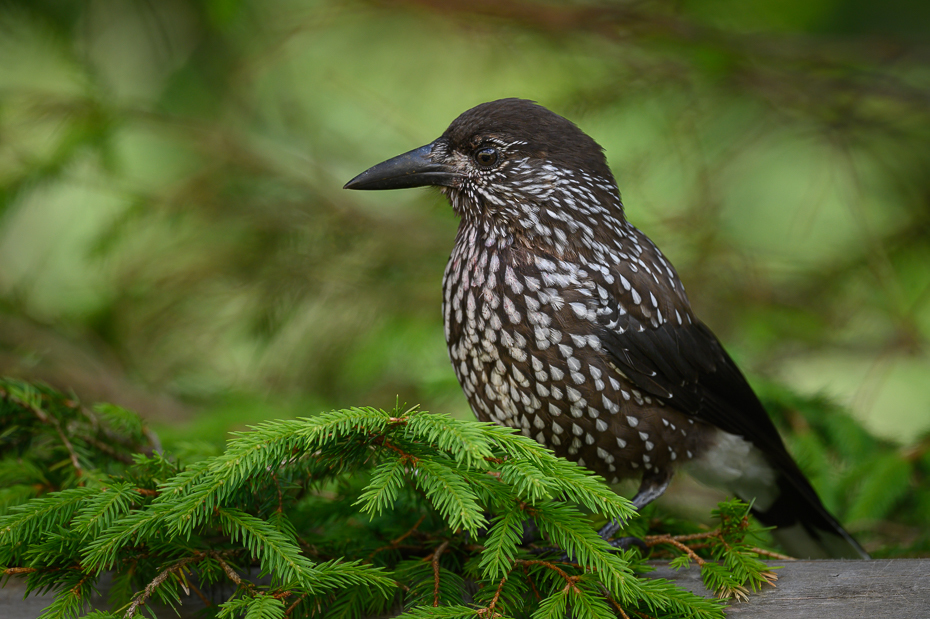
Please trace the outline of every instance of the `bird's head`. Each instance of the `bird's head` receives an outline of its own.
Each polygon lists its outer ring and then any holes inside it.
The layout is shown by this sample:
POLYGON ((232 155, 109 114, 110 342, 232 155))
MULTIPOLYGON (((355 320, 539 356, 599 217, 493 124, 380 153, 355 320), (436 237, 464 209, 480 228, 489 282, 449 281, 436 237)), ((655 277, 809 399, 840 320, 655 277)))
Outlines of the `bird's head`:
POLYGON ((615 182, 600 146, 570 121, 530 101, 519 99, 502 99, 477 106, 461 114, 439 138, 430 143, 372 167, 347 183, 345 188, 367 190, 438 186, 464 221, 482 227, 495 237, 523 238, 537 243, 549 241, 558 250, 563 250, 587 237, 592 241, 613 233, 623 221, 622 206, 615 182))

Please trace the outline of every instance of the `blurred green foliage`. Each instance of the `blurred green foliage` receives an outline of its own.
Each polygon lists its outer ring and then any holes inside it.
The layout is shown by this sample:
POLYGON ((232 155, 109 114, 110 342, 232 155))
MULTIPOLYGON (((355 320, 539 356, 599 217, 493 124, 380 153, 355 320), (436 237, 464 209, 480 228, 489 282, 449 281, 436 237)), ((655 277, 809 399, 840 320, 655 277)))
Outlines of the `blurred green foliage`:
MULTIPOLYGON (((536 2, 415 0, 370 2, 323 0, 9 0, 0 9, 0 372, 48 381, 89 401, 106 400, 142 412, 167 434, 202 439, 259 418, 358 404, 389 407, 400 398, 461 417, 471 416, 448 365, 440 318, 440 278, 458 222, 442 199, 430 190, 371 195, 341 191, 342 183, 370 165, 435 138, 460 111, 481 102, 511 95, 533 99, 573 120, 605 147, 632 221, 647 232, 675 263, 699 313, 752 377, 765 376, 796 393, 829 395, 850 408, 871 432, 904 445, 921 462, 930 425, 930 221, 930 3, 913 1, 738 0, 536 2)), ((878 488, 891 483, 904 496, 913 479, 890 461, 872 463, 878 488)), ((831 427, 830 450, 876 441, 854 428, 831 427)), ((878 502, 846 506, 857 519, 876 516, 878 502)), ((816 460, 802 433, 791 446, 816 460)))

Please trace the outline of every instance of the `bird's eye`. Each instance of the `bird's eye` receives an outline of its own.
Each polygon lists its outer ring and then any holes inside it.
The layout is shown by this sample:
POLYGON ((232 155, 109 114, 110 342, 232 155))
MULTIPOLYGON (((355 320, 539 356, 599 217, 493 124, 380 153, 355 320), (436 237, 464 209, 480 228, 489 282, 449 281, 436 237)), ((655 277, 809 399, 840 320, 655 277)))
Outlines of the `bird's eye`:
POLYGON ((495 165, 500 157, 497 149, 493 147, 484 147, 478 149, 474 154, 474 159, 478 165, 484 168, 489 168, 495 165))

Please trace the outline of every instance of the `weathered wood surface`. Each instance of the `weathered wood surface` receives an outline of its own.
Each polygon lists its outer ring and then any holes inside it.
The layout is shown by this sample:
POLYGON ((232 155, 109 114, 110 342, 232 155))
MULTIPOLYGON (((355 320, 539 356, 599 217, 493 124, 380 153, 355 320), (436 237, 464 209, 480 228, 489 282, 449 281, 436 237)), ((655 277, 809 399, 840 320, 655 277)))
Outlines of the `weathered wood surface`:
MULTIPOLYGON (((858 619, 863 618, 930 619, 930 558, 862 561, 813 561, 767 562, 773 566, 784 566, 776 571, 778 578, 775 587, 764 587, 760 593, 750 594, 749 601, 731 603, 726 614, 735 619, 858 619)), ((701 595, 709 595, 702 583, 699 570, 695 568, 677 573, 663 565, 651 575, 676 581, 680 585, 701 595)))
MULTIPOLYGON (((876 619, 885 617, 899 619, 930 619, 930 558, 862 561, 813 561, 769 562, 774 566, 779 565, 777 587, 764 587, 762 592, 751 594, 748 601, 730 604, 727 615, 735 619, 807 619, 876 619)), ((12 578, 0 592, 0 619, 35 619, 49 602, 49 598, 35 597, 23 598, 25 587, 22 581, 12 578)), ((710 595, 704 588, 697 567, 676 572, 661 564, 652 576, 667 578, 701 595, 710 595)), ((183 599, 178 609, 181 619, 193 618, 204 604, 197 596, 183 599)), ((172 610, 156 605, 154 609, 158 617, 177 617, 172 610)), ((230 593, 228 589, 214 592, 219 600, 230 593)), ((94 607, 105 608, 105 597, 100 597, 94 607)))

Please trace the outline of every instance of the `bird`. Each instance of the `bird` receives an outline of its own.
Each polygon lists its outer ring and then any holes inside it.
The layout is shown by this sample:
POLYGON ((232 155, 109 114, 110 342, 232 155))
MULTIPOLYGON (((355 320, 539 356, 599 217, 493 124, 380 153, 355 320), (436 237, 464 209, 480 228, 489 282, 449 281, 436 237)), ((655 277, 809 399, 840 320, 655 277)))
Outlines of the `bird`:
MULTIPOLYGON (((532 101, 510 97, 481 104, 460 114, 436 140, 371 167, 348 182, 345 189, 376 190, 437 186, 460 220, 442 282, 442 311, 449 358, 476 418, 511 427, 614 484, 626 479, 641 479, 632 504, 639 510, 662 495, 678 468, 749 503, 758 521, 773 528, 777 540, 792 556, 804 558, 869 558, 865 551, 828 511, 788 450, 758 397, 713 332, 696 317, 676 270, 655 244, 627 220, 620 193, 602 147, 572 122, 532 101)), ((613 521, 599 531, 608 540, 622 525, 613 521)))

